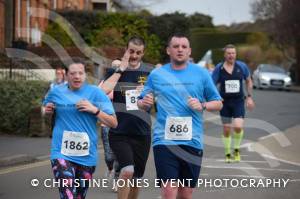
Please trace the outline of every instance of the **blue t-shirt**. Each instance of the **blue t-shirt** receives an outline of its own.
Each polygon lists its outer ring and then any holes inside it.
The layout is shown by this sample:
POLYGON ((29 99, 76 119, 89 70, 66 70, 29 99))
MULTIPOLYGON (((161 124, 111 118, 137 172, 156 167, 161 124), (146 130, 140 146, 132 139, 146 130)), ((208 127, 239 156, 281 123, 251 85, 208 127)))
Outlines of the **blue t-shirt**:
POLYGON ((233 68, 232 74, 228 73, 223 66, 224 63, 222 62, 218 64, 217 65, 213 72, 212 77, 214 81, 215 84, 220 84, 220 93, 223 99, 231 98, 235 98, 239 99, 239 98, 243 99, 244 98, 243 85, 243 80, 245 80, 249 77, 250 73, 248 68, 246 64, 243 62, 237 60, 234 65, 234 70, 233 68))
POLYGON ((54 89, 56 87, 61 86, 67 84, 67 81, 65 81, 58 83, 54 81, 50 84, 50 86, 49 90, 54 89))
MULTIPOLYGON (((55 121, 55 125, 53 131, 53 136, 51 150, 51 159, 62 158, 82 165, 89 166, 95 166, 97 162, 97 145, 98 141, 97 124, 97 117, 91 113, 85 112, 81 112, 77 110, 76 105, 79 101, 85 99, 89 101, 94 105, 104 112, 111 115, 115 113, 111 102, 104 92, 97 87, 85 83, 81 88, 75 91, 70 90, 67 85, 60 86, 55 88, 50 91, 43 103, 45 105, 50 102, 55 103, 55 110, 56 114, 55 121), (63 135, 66 131, 78 133, 86 132, 88 136, 90 141, 89 151, 89 155, 81 156, 69 156, 61 154, 61 149, 63 144, 70 147, 70 143, 62 143, 63 139, 63 135)), ((87 147, 82 143, 79 147, 87 147)))
POLYGON ((203 148, 202 136, 203 132, 203 121, 201 112, 191 109, 188 105, 188 98, 190 97, 197 98, 201 102, 217 100, 222 100, 207 70, 189 62, 187 66, 184 70, 176 70, 172 69, 171 64, 167 64, 159 68, 152 71, 149 76, 146 84, 140 98, 142 98, 148 93, 153 93, 156 101, 157 109, 157 116, 154 128, 153 145, 187 145, 199 149, 203 148), (192 139, 187 140, 165 139, 165 131, 166 121, 168 117, 192 117, 192 139))

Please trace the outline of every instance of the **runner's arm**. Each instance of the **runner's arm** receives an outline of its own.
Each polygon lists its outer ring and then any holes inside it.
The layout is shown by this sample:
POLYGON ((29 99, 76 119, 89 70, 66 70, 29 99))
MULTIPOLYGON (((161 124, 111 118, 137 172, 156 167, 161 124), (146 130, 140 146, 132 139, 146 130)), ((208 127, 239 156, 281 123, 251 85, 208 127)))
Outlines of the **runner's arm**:
POLYGON ((246 85, 247 97, 251 97, 252 95, 253 87, 253 83, 251 77, 250 76, 246 79, 245 83, 246 81, 246 85))
POLYGON ((204 106, 206 110, 210 112, 215 111, 219 111, 221 110, 223 105, 222 102, 223 101, 218 100, 214 100, 212 101, 211 101, 203 103, 202 107, 203 106, 204 106))

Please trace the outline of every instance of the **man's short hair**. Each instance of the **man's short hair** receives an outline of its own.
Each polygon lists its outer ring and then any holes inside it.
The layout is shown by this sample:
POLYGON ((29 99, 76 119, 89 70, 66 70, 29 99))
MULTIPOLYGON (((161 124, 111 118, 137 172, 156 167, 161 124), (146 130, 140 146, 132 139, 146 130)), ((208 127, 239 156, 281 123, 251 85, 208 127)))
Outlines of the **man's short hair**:
POLYGON ((73 58, 73 62, 67 67, 66 67, 65 71, 66 69, 66 75, 68 73, 69 67, 70 65, 75 64, 82 64, 84 67, 84 72, 86 72, 86 66, 84 60, 81 58, 73 58))
POLYGON ((236 49, 235 45, 231 44, 227 44, 223 49, 224 53, 227 49, 236 49))
POLYGON ((64 68, 66 67, 61 66, 56 66, 55 69, 55 71, 64 71, 64 73, 66 69, 64 68))
POLYGON ((129 43, 132 43, 139 46, 144 46, 145 48, 146 44, 145 41, 142 37, 138 36, 134 36, 130 38, 127 43, 127 47, 128 49, 129 43))
POLYGON ((187 38, 189 41, 189 37, 185 34, 180 32, 176 32, 178 33, 175 33, 169 36, 167 43, 167 46, 169 46, 173 37, 182 38, 187 38))

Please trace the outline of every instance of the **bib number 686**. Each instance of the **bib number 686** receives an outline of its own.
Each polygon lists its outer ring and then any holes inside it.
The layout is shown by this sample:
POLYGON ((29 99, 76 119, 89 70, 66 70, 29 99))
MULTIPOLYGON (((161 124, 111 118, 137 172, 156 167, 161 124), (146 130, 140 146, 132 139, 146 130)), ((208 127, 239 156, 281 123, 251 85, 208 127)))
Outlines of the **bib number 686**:
POLYGON ((189 129, 188 128, 186 124, 184 126, 180 124, 176 125, 173 124, 171 125, 169 130, 171 131, 169 132, 175 133, 173 132, 181 133, 182 132, 187 133, 189 129))

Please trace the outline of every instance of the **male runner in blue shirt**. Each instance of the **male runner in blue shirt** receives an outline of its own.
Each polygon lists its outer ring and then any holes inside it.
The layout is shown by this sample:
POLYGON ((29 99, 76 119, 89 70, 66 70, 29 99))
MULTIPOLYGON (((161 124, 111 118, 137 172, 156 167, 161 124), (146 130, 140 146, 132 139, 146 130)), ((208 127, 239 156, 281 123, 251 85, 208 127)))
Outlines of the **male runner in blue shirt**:
POLYGON ((168 199, 183 198, 192 198, 193 188, 196 186, 200 171, 202 158, 203 142, 203 110, 214 111, 220 110, 222 106, 221 98, 207 70, 189 62, 191 51, 189 40, 186 36, 179 34, 172 35, 168 42, 167 52, 170 57, 170 63, 163 66, 152 71, 149 76, 146 84, 138 102, 138 106, 142 109, 147 110, 153 105, 155 96, 157 108, 157 115, 153 137, 153 148, 157 177, 161 182, 162 198, 168 199), (173 186, 170 180, 174 179, 184 183, 184 186, 173 186))

